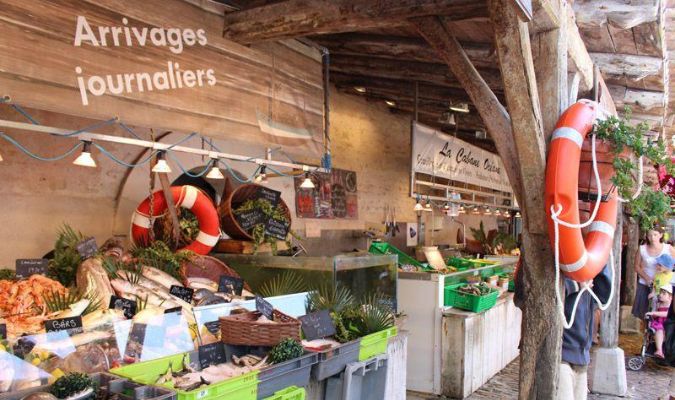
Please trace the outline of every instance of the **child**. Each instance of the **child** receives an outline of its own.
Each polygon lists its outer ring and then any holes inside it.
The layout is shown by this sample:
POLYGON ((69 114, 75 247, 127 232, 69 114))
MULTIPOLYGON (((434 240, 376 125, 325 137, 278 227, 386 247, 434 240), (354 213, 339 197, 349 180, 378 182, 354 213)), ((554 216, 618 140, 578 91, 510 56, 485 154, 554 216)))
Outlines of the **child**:
MULTIPOLYGON (((651 318, 649 325, 651 329, 653 329, 655 333, 654 338, 655 336, 656 351, 654 355, 660 358, 664 358, 663 347, 663 343, 665 334, 664 329, 664 325, 672 299, 672 287, 669 282, 660 288, 658 296, 658 302, 656 311, 647 312, 645 315, 651 318)), ((653 293, 649 295, 650 298, 654 296, 653 293)))
POLYGON ((673 267, 675 264, 675 260, 669 253, 665 253, 656 258, 656 272, 653 283, 654 292, 656 292, 657 288, 660 288, 670 283, 673 277, 673 267))

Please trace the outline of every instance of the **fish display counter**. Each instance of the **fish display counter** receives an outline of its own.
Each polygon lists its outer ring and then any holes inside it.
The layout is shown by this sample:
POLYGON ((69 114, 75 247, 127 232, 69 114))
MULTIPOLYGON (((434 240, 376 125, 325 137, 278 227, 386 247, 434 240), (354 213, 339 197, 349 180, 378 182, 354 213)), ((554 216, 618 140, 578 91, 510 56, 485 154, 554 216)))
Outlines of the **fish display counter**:
POLYGON ((517 357, 520 334, 521 311, 513 304, 513 293, 508 291, 508 277, 512 277, 517 258, 498 258, 496 264, 448 274, 421 272, 399 272, 399 307, 407 316, 406 325, 411 327, 408 338, 407 389, 416 392, 464 399, 517 357), (485 297, 494 296, 491 307, 474 312, 449 305, 458 288, 463 286, 475 288, 479 294, 459 294, 463 296, 481 298, 482 287, 489 292, 485 297), (484 282, 496 280, 497 286, 484 282))

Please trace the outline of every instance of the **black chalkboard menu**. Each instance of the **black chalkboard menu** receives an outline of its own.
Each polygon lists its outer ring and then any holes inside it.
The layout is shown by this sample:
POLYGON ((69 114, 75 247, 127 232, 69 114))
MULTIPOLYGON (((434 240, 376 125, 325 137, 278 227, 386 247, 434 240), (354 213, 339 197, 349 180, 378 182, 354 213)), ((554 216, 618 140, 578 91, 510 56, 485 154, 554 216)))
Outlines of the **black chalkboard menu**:
POLYGON ((125 318, 130 319, 136 314, 137 309, 137 305, 136 301, 135 301, 112 295, 110 300, 109 307, 111 309, 119 309, 123 310, 125 318))
POLYGON ((286 240, 290 229, 290 223, 287 221, 283 221, 277 220, 273 218, 269 218, 265 227, 265 234, 268 236, 273 237, 279 240, 286 240))
POLYGON ((240 226, 243 230, 250 233, 256 225, 265 224, 267 219, 264 213, 259 209, 256 208, 251 210, 240 212, 235 213, 235 218, 240 226))
POLYGON ((15 269, 16 277, 20 279, 28 278, 32 275, 37 274, 43 275, 46 274, 48 266, 48 259, 17 259, 15 263, 15 269))
POLYGON ((207 368, 212 365, 216 365, 228 362, 223 342, 216 342, 209 344, 203 345, 198 347, 198 351, 199 361, 201 369, 207 368))
POLYGON ((313 340, 327 337, 335 335, 336 329, 333 321, 328 310, 322 310, 317 312, 312 313, 299 317, 303 333, 307 340, 313 340))
POLYGON ((182 286, 176 285, 171 285, 169 293, 172 295, 188 303, 191 303, 194 293, 194 289, 182 286))
POLYGON ((239 278, 226 275, 221 275, 219 279, 219 283, 218 292, 229 294, 233 294, 239 296, 241 296, 243 290, 244 284, 243 280, 239 278))
POLYGON ((81 257, 85 259, 89 258, 97 254, 98 250, 97 244, 95 238, 90 237, 77 244, 76 248, 81 257))
POLYGON ((281 197, 281 192, 274 190, 262 186, 258 186, 256 192, 253 196, 253 199, 263 199, 269 201, 274 208, 279 204, 281 197))
POLYGON ((264 316, 270 320, 273 320, 273 312, 274 308, 271 303, 270 303, 260 296, 256 296, 255 298, 256 310, 262 314, 264 316))
POLYGON ((74 317, 70 317, 57 319, 47 320, 44 323, 46 332, 48 333, 53 332, 66 331, 70 334, 76 334, 83 333, 83 327, 82 320, 81 316, 76 316, 74 317))

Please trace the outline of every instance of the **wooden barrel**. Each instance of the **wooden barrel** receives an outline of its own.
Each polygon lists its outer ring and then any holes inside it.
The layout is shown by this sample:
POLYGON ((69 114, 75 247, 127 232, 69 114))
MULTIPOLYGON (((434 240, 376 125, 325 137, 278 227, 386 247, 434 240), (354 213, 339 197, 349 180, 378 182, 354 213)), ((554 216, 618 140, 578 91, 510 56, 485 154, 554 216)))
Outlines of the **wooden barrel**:
MULTIPOLYGON (((241 227, 236 218, 233 211, 239 207, 245 202, 250 199, 254 199, 257 192, 262 186, 255 184, 244 184, 234 189, 222 200, 219 208, 219 212, 221 220, 221 227, 227 235, 234 239, 245 240, 253 240, 253 236, 241 227)), ((281 199, 279 199, 279 204, 284 211, 284 213, 289 222, 291 222, 291 213, 286 203, 281 199)))

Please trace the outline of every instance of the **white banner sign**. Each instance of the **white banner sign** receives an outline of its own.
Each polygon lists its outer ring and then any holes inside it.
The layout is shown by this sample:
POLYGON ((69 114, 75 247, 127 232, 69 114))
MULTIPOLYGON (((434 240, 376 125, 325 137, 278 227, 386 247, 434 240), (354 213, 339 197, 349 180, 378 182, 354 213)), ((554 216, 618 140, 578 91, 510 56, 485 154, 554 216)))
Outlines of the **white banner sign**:
POLYGON ((413 128, 413 153, 412 166, 413 172, 422 173, 506 192, 512 192, 507 175, 499 155, 491 153, 451 136, 420 124, 414 123, 413 128))

